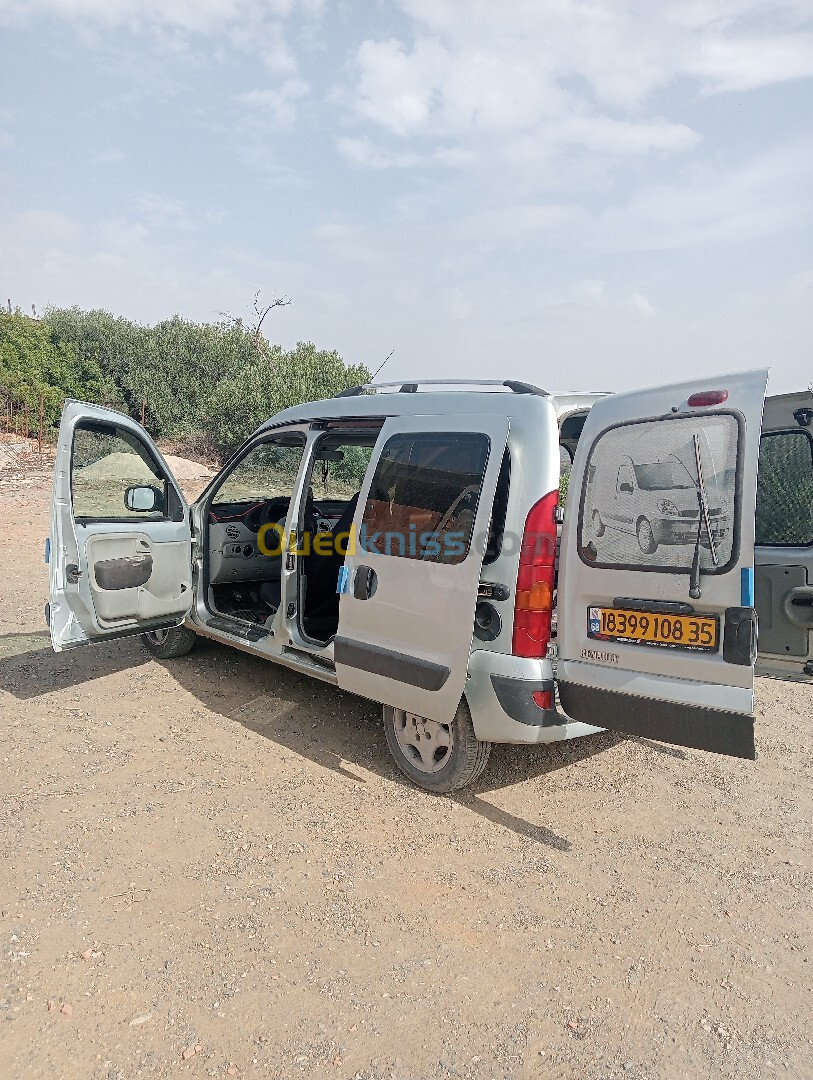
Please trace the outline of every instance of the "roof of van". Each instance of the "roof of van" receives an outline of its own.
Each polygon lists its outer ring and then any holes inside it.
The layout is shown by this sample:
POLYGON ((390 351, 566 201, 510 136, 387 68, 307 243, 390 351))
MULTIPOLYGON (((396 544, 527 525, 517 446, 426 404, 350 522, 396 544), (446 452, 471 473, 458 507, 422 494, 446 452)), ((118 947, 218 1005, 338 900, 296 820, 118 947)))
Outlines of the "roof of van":
POLYGON ((589 410, 596 401, 608 395, 603 392, 547 391, 522 383, 503 383, 491 382, 475 383, 450 380, 441 382, 378 384, 355 388, 333 398, 299 404, 277 413, 262 425, 259 430, 277 427, 281 424, 314 420, 446 413, 456 415, 491 413, 510 415, 530 414, 539 409, 553 408, 557 419, 574 412, 589 410), (419 386, 432 386, 427 391, 419 390, 419 386))

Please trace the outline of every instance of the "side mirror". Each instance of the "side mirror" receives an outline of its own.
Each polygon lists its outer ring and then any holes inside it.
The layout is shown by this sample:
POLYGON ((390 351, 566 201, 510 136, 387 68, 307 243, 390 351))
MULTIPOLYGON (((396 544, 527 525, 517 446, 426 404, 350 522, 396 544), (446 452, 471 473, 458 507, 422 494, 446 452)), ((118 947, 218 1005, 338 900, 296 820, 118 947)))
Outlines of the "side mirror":
POLYGON ((620 492, 624 493, 633 494, 633 486, 628 483, 622 483, 620 486, 620 492))
POLYGON ((164 512, 164 500, 163 493, 154 486, 131 486, 126 489, 124 495, 124 504, 127 509, 138 513, 159 512, 164 512))

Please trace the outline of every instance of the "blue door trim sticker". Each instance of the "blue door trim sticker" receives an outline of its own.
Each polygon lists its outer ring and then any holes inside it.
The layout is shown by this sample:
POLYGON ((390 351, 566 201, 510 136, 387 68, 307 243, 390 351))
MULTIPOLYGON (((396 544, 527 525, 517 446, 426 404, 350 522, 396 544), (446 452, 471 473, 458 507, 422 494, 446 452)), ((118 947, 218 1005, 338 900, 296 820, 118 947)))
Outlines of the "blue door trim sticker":
POLYGON ((741 570, 741 607, 754 607, 754 567, 743 567, 741 570))

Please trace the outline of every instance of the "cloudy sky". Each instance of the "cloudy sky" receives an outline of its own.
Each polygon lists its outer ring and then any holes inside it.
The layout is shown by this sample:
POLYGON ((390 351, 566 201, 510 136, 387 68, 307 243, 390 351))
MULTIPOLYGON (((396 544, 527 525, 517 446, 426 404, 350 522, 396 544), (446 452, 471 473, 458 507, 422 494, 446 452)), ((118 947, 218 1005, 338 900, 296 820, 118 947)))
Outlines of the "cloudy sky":
POLYGON ((176 312, 201 321, 250 310, 253 293, 290 296, 294 303, 269 315, 269 335, 286 346, 304 338, 375 368, 394 349, 382 377, 515 377, 557 387, 619 389, 699 373, 771 364, 775 392, 813 382, 813 2, 809 0, 96 0, 0 0, 0 297, 29 310, 32 303, 102 307, 149 323, 176 312))

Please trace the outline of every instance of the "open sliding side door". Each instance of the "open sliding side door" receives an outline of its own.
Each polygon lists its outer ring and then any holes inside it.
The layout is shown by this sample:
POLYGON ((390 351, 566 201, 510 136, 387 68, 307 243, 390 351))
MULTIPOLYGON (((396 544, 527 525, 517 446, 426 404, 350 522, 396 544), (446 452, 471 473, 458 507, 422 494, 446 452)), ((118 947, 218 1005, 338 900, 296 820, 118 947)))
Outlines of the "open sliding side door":
POLYGON ((344 689, 440 723, 452 722, 465 686, 481 569, 497 483, 509 432, 508 416, 484 415, 391 417, 383 425, 357 504, 353 537, 340 583, 339 631, 333 647, 339 685, 344 689))

